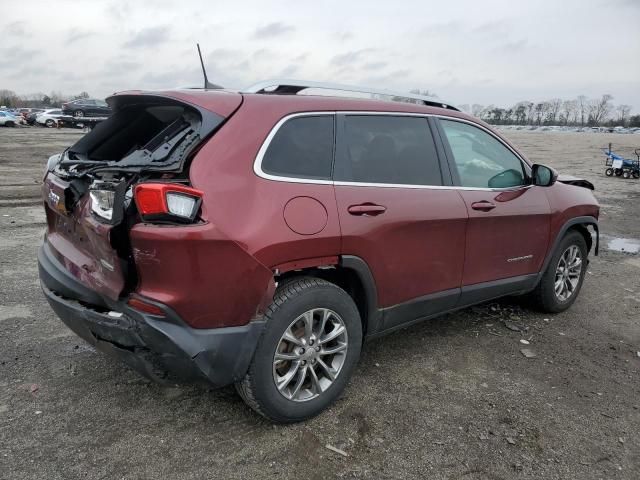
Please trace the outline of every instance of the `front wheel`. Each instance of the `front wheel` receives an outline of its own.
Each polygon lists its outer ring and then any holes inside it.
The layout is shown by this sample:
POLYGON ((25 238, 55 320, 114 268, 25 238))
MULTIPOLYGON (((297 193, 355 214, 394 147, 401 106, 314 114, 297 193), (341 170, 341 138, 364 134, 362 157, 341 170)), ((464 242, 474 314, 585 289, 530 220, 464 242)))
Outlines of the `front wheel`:
POLYGON ((612 177, 614 172, 612 168, 607 168, 605 171, 605 175, 610 177, 611 175, 612 177))
POLYGON ((362 341, 362 329, 359 313, 351 297, 338 286, 318 278, 305 277, 284 284, 278 289, 266 314, 266 327, 258 345, 248 372, 243 380, 236 385, 236 389, 249 406, 264 417, 279 423, 291 423, 308 419, 318 414, 333 403, 344 390, 359 358, 362 341))
POLYGON ((51 119, 47 119, 45 123, 45 126, 49 128, 52 128, 56 126, 56 122, 55 121, 51 119))
POLYGON ((576 231, 571 231, 562 239, 538 285, 530 295, 535 307, 544 312, 553 313, 561 312, 569 308, 577 298, 583 282, 587 267, 587 259, 588 251, 586 242, 582 234, 576 231))

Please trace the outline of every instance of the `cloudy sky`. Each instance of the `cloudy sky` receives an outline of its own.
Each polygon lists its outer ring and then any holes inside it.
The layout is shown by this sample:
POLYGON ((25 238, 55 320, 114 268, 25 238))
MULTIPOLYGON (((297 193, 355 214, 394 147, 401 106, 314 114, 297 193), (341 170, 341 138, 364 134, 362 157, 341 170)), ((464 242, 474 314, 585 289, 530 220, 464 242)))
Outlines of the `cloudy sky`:
POLYGON ((74 94, 84 90, 99 98, 122 89, 153 89, 202 84, 195 44, 201 43, 210 80, 226 87, 239 88, 266 78, 283 77, 356 84, 401 90, 428 89, 447 102, 509 105, 524 99, 535 101, 554 97, 571 98, 581 94, 592 96, 611 93, 615 103, 631 104, 640 112, 640 0, 473 0, 376 2, 369 0, 262 1, 170 0, 17 0, 1 0, 0 89, 7 88, 22 94, 57 91, 74 94))

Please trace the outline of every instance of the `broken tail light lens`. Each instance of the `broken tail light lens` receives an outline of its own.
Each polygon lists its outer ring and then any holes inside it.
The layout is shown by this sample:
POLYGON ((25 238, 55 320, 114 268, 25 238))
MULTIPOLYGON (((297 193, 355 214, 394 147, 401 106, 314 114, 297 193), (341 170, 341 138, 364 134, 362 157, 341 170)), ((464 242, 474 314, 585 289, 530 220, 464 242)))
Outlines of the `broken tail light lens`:
POLYGON ((176 221, 186 223, 193 222, 201 205, 203 193, 196 189, 177 184, 165 183, 140 183, 134 187, 134 197, 136 205, 141 216, 146 221, 176 221))

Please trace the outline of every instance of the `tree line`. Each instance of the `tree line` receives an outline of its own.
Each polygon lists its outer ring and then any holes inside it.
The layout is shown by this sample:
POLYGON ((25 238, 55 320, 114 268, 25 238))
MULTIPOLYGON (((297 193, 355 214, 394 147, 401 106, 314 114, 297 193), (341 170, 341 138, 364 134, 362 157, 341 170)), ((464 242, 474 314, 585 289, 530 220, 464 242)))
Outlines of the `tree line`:
POLYGON ((493 105, 467 104, 457 106, 462 110, 467 112, 491 124, 502 125, 553 125, 576 126, 611 126, 640 127, 640 115, 630 115, 632 107, 626 104, 614 105, 612 96, 607 93, 598 98, 589 98, 582 94, 574 99, 565 100, 557 98, 539 102, 521 101, 510 107, 504 108, 493 105))

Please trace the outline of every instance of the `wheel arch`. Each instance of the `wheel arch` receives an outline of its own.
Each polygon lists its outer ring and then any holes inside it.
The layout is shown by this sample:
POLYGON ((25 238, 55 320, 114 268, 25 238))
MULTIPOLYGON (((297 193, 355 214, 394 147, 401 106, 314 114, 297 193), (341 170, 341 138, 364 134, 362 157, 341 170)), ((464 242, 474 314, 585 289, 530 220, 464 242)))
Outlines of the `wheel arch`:
POLYGON ((599 252, 599 231, 598 220, 592 216, 581 216, 568 219, 557 233, 552 245, 547 254, 544 262, 539 274, 539 279, 544 274, 558 246, 562 240, 569 231, 577 231, 584 237, 588 247, 588 251, 590 251, 593 244, 593 239, 589 231, 589 227, 593 228, 596 235, 596 239, 594 251, 594 255, 597 256, 599 252))
POLYGON ((359 257, 350 255, 339 256, 336 263, 332 265, 320 264, 282 272, 277 275, 277 280, 280 285, 286 284, 293 279, 304 276, 310 276, 320 278, 330 282, 345 290, 353 300, 360 314, 363 332, 363 337, 379 330, 382 325, 380 312, 377 303, 377 290, 373 276, 366 262, 359 257))

